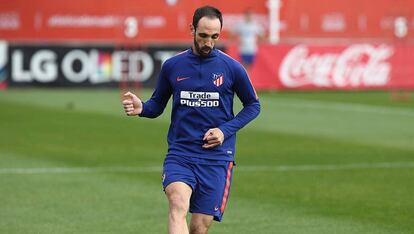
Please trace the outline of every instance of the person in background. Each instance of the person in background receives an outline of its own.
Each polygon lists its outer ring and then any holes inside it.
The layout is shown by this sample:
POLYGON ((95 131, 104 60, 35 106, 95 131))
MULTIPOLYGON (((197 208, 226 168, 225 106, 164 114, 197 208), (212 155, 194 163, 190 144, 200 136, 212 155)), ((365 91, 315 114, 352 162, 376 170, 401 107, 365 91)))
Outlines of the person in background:
POLYGON ((236 24, 234 28, 231 31, 232 37, 237 39, 239 43, 238 44, 238 48, 241 58, 241 62, 248 72, 255 59, 256 54, 258 49, 258 43, 264 39, 264 29, 259 23, 254 20, 253 16, 253 12, 248 8, 244 13, 243 20, 236 24))

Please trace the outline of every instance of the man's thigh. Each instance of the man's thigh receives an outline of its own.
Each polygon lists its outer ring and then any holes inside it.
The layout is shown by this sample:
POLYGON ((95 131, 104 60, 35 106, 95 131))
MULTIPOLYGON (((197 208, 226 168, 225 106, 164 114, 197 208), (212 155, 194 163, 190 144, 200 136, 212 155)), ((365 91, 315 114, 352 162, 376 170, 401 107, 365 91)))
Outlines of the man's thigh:
POLYGON ((186 184, 182 182, 175 182, 171 183, 165 188, 165 192, 170 204, 170 206, 172 205, 180 209, 186 210, 187 213, 188 211, 190 198, 192 193, 192 189, 186 184))

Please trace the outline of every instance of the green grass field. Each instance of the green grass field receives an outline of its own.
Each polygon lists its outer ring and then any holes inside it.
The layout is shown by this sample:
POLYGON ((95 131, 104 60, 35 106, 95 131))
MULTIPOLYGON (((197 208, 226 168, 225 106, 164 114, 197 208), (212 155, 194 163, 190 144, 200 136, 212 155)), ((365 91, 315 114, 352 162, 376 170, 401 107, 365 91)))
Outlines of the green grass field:
MULTIPOLYGON (((302 233, 306 234, 375 233, 414 233, 414 101, 397 102, 391 101, 387 92, 299 92, 295 93, 261 93, 262 111, 258 119, 239 132, 232 190, 223 223, 213 225, 209 233, 302 233)), ((166 233, 167 203, 161 187, 161 167, 166 150, 166 138, 170 108, 158 119, 153 120, 128 117, 123 113, 117 90, 18 89, 0 91, 0 233, 166 233)), ((146 98, 151 94, 144 90, 141 95, 146 98)))

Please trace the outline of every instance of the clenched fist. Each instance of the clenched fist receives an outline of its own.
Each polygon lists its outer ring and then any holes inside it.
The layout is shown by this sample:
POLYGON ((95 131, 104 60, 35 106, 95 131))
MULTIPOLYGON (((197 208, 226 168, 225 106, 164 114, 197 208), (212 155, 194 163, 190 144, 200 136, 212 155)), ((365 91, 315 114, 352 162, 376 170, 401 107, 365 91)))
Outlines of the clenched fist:
POLYGON ((222 144, 224 140, 224 135, 222 131, 218 128, 212 128, 214 129, 209 129, 205 134, 203 139, 205 142, 206 143, 201 146, 206 149, 207 149, 215 147, 222 144))
POLYGON ((124 108, 125 113, 129 116, 134 116, 138 115, 142 112, 142 108, 143 108, 141 100, 134 94, 130 92, 128 92, 124 94, 122 103, 124 108))

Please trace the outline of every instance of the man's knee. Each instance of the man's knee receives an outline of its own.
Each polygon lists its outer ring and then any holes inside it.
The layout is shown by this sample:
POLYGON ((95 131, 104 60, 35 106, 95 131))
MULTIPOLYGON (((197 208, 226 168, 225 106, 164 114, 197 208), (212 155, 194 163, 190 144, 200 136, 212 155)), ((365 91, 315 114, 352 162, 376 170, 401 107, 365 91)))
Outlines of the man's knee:
POLYGON ((207 234, 208 232, 209 226, 199 225, 190 225, 190 234, 207 234))
POLYGON ((170 211, 176 213, 182 213, 186 214, 188 210, 189 206, 189 202, 187 198, 181 194, 175 193, 168 196, 170 211))
POLYGON ((208 230, 213 220, 213 217, 208 215, 198 214, 193 214, 190 225, 190 233, 193 234, 204 234, 208 233, 208 230))
POLYGON ((187 188, 189 186, 182 183, 178 184, 175 183, 170 185, 166 188, 166 193, 169 203, 170 210, 170 214, 173 215, 186 216, 187 213, 189 208, 189 202, 191 194, 191 188, 187 188))

